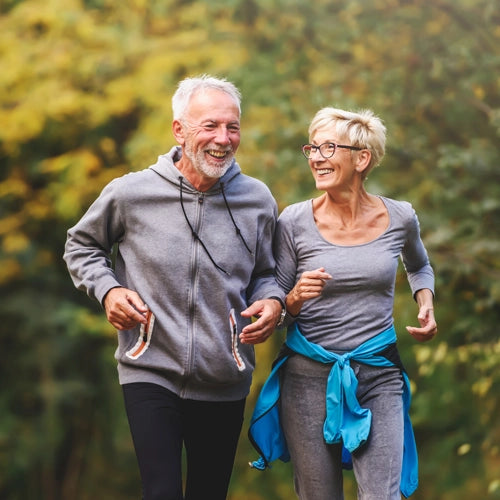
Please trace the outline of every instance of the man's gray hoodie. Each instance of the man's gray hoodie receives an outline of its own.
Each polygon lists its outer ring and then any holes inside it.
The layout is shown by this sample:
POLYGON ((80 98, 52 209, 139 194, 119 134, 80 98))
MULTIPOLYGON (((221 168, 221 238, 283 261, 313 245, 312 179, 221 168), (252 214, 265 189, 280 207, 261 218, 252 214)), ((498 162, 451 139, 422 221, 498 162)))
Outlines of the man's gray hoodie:
POLYGON ((256 300, 272 297, 285 298, 275 280, 272 243, 278 208, 269 190, 262 182, 243 174, 235 161, 222 178, 207 192, 198 192, 181 174, 174 164, 180 157, 181 151, 177 145, 169 153, 159 157, 157 163, 142 171, 127 174, 110 182, 78 223, 69 230, 64 257, 75 285, 100 302, 112 287, 122 286, 136 291, 154 315, 146 332, 138 326, 131 330, 119 331, 116 355, 120 383, 149 382, 161 385, 184 398, 212 401, 240 400, 248 394, 255 360, 253 346, 239 344, 238 333, 250 321, 239 314, 256 300), (115 242, 119 245, 114 270, 111 264, 111 253, 115 242))

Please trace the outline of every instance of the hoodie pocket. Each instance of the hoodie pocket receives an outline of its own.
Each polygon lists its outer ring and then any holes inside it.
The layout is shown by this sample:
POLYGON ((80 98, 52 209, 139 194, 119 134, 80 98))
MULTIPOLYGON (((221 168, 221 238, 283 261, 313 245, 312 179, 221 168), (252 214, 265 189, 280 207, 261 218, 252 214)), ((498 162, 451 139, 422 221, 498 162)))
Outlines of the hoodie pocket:
POLYGON ((239 339, 237 328, 237 324, 234 309, 230 309, 229 321, 231 336, 231 347, 232 355, 237 367, 240 372, 245 370, 246 366, 244 361, 240 354, 238 349, 239 339))
POLYGON ((136 342, 134 346, 126 352, 126 356, 131 359, 134 360, 138 359, 141 356, 148 350, 151 340, 155 321, 155 315, 149 309, 146 315, 146 323, 141 325, 138 337, 136 342))

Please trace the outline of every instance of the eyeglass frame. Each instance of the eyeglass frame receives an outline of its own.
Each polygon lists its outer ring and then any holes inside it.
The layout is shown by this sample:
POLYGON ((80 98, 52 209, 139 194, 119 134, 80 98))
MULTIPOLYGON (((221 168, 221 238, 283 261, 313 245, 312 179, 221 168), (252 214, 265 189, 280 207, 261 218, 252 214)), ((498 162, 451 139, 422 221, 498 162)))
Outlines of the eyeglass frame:
POLYGON ((339 148, 348 149, 353 150, 360 151, 366 148, 364 148, 346 145, 342 145, 329 141, 323 143, 318 146, 311 144, 304 144, 301 149, 303 154, 306 158, 306 159, 310 159, 312 154, 312 150, 319 151, 320 155, 325 159, 329 159, 329 158, 333 157, 338 147, 339 148), (329 156, 325 156, 321 151, 321 146, 328 145, 333 146, 333 153, 329 156), (309 147, 311 150, 308 157, 306 154, 304 148, 309 147))

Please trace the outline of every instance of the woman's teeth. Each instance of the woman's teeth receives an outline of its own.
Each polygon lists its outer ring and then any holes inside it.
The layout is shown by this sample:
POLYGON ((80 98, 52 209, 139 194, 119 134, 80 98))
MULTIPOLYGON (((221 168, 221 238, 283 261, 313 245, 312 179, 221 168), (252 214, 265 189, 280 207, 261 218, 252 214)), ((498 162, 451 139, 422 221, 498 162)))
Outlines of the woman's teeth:
POLYGON ((333 172, 333 169, 318 169, 317 172, 319 175, 323 175, 328 174, 333 172))

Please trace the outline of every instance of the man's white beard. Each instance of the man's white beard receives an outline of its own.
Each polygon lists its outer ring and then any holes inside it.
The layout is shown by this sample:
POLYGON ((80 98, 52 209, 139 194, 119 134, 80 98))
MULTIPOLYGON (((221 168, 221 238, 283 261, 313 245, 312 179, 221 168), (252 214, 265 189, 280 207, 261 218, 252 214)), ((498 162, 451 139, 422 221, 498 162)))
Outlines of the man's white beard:
POLYGON ((186 143, 184 150, 186 157, 190 160, 194 167, 204 175, 211 178, 220 178, 225 174, 231 165, 233 160, 233 156, 232 154, 226 157, 222 165, 215 166, 210 164, 206 159, 203 150, 199 150, 195 153, 191 144, 186 143))

